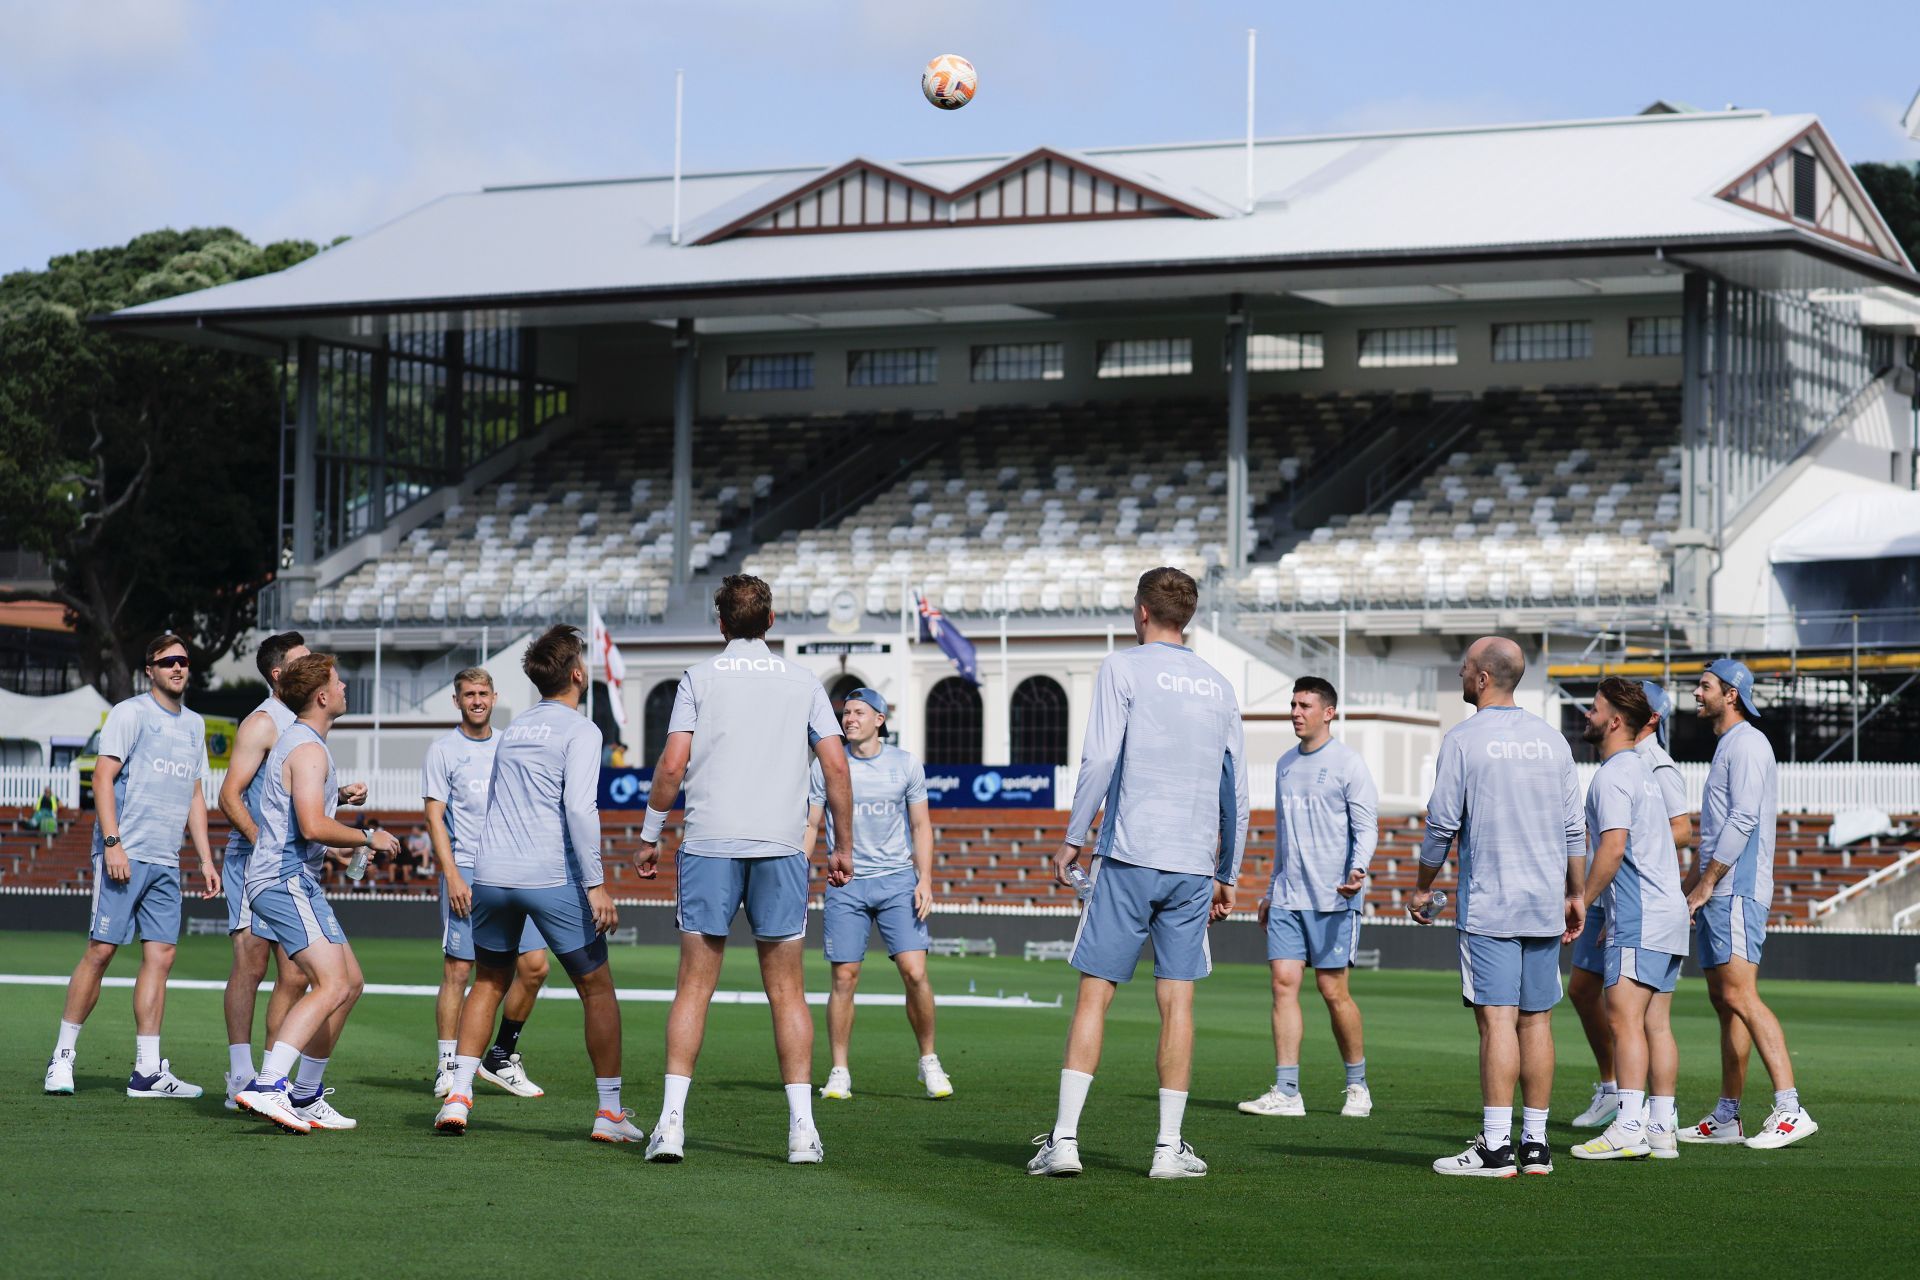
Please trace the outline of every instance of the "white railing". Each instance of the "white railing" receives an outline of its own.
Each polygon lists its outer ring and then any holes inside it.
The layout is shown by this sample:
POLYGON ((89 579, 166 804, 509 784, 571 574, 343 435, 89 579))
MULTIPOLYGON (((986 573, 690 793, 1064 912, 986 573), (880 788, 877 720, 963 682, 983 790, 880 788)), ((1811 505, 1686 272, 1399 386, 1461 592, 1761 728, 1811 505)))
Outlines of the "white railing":
POLYGON ((78 801, 78 776, 73 768, 51 769, 40 767, 0 767, 0 806, 31 806, 39 800, 44 790, 50 787, 58 803, 64 808, 76 808, 78 801))
MULTIPOLYGON (((1920 764, 1854 764, 1844 763, 1783 763, 1778 766, 1779 811, 1793 813, 1830 814, 1853 808, 1872 808, 1894 814, 1920 812, 1920 764)), ((1686 784, 1687 794, 1697 812, 1710 765, 1703 762, 1682 762, 1677 765, 1686 784)), ((1583 793, 1599 766, 1594 764, 1577 765, 1583 793)))
MULTIPOLYGON (((1810 917, 1817 919, 1832 912, 1853 899, 1878 886, 1903 877, 1920 863, 1920 849, 1905 855, 1894 863, 1879 869, 1863 879, 1847 886, 1832 896, 1813 903, 1810 908, 1810 917)), ((1893 925, 1896 930, 1901 927, 1897 916, 1893 925)))
MULTIPOLYGON (((50 786, 63 809, 78 808, 79 786, 77 771, 71 767, 60 769, 0 767, 0 807, 30 806, 38 800, 44 788, 50 786)), ((342 783, 366 781, 370 787, 369 807, 385 811, 419 811, 423 809, 420 771, 413 769, 385 769, 370 777, 365 770, 341 769, 339 773, 342 783)), ((219 791, 225 777, 225 769, 214 769, 203 782, 203 789, 210 806, 217 806, 219 791)))

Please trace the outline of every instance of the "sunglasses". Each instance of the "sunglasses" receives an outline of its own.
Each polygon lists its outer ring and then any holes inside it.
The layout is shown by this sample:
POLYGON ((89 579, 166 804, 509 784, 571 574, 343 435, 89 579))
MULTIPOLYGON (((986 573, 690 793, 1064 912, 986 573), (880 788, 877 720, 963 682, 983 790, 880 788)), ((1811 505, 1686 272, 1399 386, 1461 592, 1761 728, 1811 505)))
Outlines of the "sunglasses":
POLYGON ((174 655, 156 659, 149 664, 158 669, 186 668, 191 664, 187 656, 174 655))

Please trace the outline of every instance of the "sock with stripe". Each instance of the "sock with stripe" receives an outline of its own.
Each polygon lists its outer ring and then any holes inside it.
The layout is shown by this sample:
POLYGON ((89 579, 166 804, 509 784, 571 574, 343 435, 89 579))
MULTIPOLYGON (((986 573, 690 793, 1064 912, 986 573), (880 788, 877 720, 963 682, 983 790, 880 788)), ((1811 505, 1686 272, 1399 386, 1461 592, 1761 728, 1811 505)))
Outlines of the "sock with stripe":
POLYGON ((136 1052, 135 1071, 142 1075, 151 1075, 159 1072, 161 1060, 159 1049, 160 1036, 136 1035, 136 1052))
POLYGON ((1299 1079, 1300 1071, 1298 1063, 1290 1065, 1276 1065, 1275 1087, 1283 1096, 1294 1097, 1300 1093, 1299 1079))
POLYGON ((496 1040, 488 1050, 486 1056, 489 1061, 502 1064, 506 1063, 517 1050, 517 1042, 525 1022, 502 1018, 496 1040))
POLYGON ((1366 1086, 1366 1061, 1364 1057, 1359 1061, 1345 1064, 1346 1082, 1349 1086, 1356 1085, 1366 1086))
POLYGON ((444 1039, 437 1041, 438 1055, 438 1060, 443 1063, 450 1061, 455 1055, 458 1040, 444 1039))
POLYGON ((615 1116, 621 1115, 623 1110, 621 1102, 622 1077, 616 1076, 607 1078, 595 1077, 595 1085, 598 1097, 598 1105, 600 1110, 615 1116))
POLYGON ((473 1081, 480 1061, 479 1057, 456 1054, 453 1058, 454 1077, 449 1092, 449 1100, 456 1096, 463 1097, 470 1101, 473 1096, 473 1081))
POLYGON ((1649 1098, 1650 1128, 1657 1131, 1672 1132, 1677 1130, 1677 1106, 1675 1097, 1655 1095, 1649 1098))
POLYGON ((1638 1131, 1644 1127, 1647 1094, 1644 1090, 1622 1089, 1619 1093, 1620 1109, 1615 1121, 1623 1130, 1638 1131))

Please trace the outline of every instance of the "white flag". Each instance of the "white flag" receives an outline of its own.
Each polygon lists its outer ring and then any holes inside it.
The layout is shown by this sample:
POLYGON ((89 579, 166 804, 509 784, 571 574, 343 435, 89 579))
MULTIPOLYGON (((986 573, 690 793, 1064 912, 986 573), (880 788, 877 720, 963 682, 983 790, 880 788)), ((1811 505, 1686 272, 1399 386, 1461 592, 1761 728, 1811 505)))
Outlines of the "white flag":
POLYGON ((610 710, 616 723, 622 728, 627 726, 623 692, 625 670, 624 661, 596 607, 590 615, 590 648, 593 661, 598 662, 604 672, 609 695, 610 710))
POLYGON ((1920 92, 1917 92, 1904 117, 1902 123, 1910 139, 1920 142, 1920 92))

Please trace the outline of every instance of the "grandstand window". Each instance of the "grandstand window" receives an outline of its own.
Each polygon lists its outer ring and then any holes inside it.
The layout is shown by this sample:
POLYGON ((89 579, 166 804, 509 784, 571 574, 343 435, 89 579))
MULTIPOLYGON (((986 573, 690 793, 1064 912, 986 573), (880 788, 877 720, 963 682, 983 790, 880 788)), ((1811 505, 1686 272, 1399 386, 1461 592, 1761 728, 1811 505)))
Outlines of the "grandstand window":
MULTIPOLYGON (((1248 334, 1248 371, 1253 372, 1279 372, 1323 369, 1325 365, 1324 337, 1322 333, 1301 332, 1297 333, 1248 334)), ((1230 371, 1230 358, 1224 366, 1230 371)))
POLYGON ((1589 320, 1496 324, 1492 326, 1492 355, 1495 362, 1519 362, 1588 359, 1593 355, 1592 325, 1589 320))
POLYGON ((1056 342, 998 344, 975 346, 971 349, 971 378, 972 382, 1049 381, 1061 380, 1064 376, 1063 344, 1056 342))
POLYGON ((1458 363, 1456 329, 1451 325, 1362 330, 1359 334, 1359 368, 1391 368, 1452 366, 1458 363))
POLYGON ((938 380, 938 351, 931 347, 851 351, 847 358, 847 384, 852 387, 935 384, 938 380))
POLYGON ((1061 766, 1068 763, 1068 701, 1064 690, 1057 682, 1047 676, 1036 676, 1023 681, 1014 689, 1010 703, 1011 725, 1011 763, 1061 766))
POLYGON ((1682 354, 1682 318, 1677 316, 1630 318, 1628 354, 1632 357, 1678 356, 1682 354))
POLYGON ((644 758, 639 764, 650 766, 658 760, 665 749, 670 721, 678 685, 678 680, 659 681, 648 690, 643 707, 643 746, 644 758))
POLYGON ((1096 375, 1100 378, 1109 378, 1186 375, 1192 372, 1192 341, 1186 338, 1104 340, 1097 343, 1096 375))
POLYGON ((925 731, 925 763, 934 765, 977 764, 982 762, 983 736, 983 708, 978 688, 968 680, 955 676, 942 680, 933 687, 927 697, 925 731))
POLYGON ((814 358, 811 352, 728 356, 726 364, 726 386, 728 391, 743 392, 781 390, 808 390, 814 387, 814 358))

